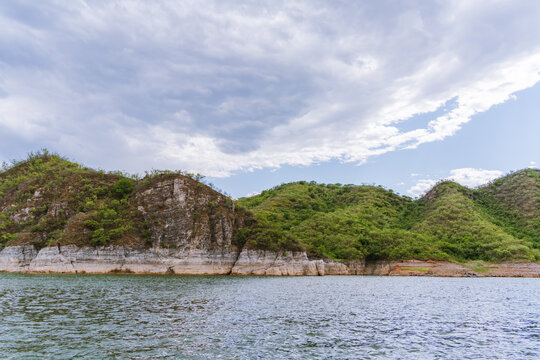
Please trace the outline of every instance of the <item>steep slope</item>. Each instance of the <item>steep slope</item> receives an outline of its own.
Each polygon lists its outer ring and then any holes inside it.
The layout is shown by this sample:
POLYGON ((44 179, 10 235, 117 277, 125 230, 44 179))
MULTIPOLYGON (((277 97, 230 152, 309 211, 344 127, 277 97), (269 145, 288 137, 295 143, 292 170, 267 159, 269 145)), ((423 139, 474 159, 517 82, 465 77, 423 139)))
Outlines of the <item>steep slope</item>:
POLYGON ((269 230, 255 230, 251 232, 251 246, 276 249, 293 245, 305 249, 312 256, 327 257, 337 260, 422 259, 462 261, 481 260, 496 262, 514 260, 527 261, 540 260, 538 248, 538 205, 537 201, 538 183, 537 170, 527 170, 496 181, 500 188, 493 190, 489 187, 476 190, 468 189, 456 183, 445 181, 438 184, 421 199, 414 201, 406 197, 401 197, 380 187, 364 186, 321 185, 303 182, 281 185, 250 198, 239 199, 239 203, 254 212, 257 217, 257 225, 271 230, 274 238, 267 236, 269 230))
POLYGON ((525 169, 498 179, 487 185, 479 189, 475 194, 475 202, 481 206, 484 212, 488 214, 493 218, 493 222, 515 237, 524 239, 531 242, 535 249, 540 249, 540 170, 534 169, 525 169))
POLYGON ((522 219, 530 225, 537 224, 540 217, 540 170, 536 169, 525 169, 510 174, 495 180, 489 184, 480 188, 479 192, 489 197, 491 201, 508 211, 515 212, 518 217, 522 219))
POLYGON ((517 239, 508 233, 502 228, 493 223, 493 218, 484 212, 474 201, 476 192, 451 181, 445 181, 438 184, 425 195, 420 201, 423 207, 423 211, 419 221, 412 227, 412 231, 431 236, 435 239, 438 247, 453 258, 468 260, 476 259, 492 261, 501 261, 513 259, 533 260, 534 257, 529 243, 521 239, 517 239))
POLYGON ((48 246, 83 245, 97 246, 114 245, 143 248, 156 247, 178 249, 185 251, 196 250, 214 250, 218 248, 224 251, 231 251, 234 247, 233 236, 238 227, 242 226, 243 216, 241 212, 235 212, 233 203, 230 199, 188 176, 170 172, 155 173, 140 180, 132 179, 120 174, 111 174, 86 168, 46 152, 32 155, 26 160, 18 163, 0 174, 0 246, 31 244, 38 249, 48 246))
POLYGON ((143 222, 140 216, 132 212, 125 198, 133 187, 132 180, 127 180, 123 194, 120 188, 116 189, 116 184, 121 180, 120 176, 93 171, 54 155, 46 153, 32 155, 25 161, 20 162, 0 174, 0 230, 2 234, 1 245, 11 245, 29 243, 38 248, 57 244, 78 243, 92 243, 96 245, 123 238, 131 243, 136 244, 144 240, 136 233, 142 233, 139 228, 143 222), (119 190, 118 196, 113 194, 115 190, 119 190))
MULTIPOLYGON (((239 199, 238 203, 256 213, 258 224, 271 228, 276 238, 282 239, 283 244, 293 244, 307 250, 312 256, 327 257, 338 260, 391 259, 413 258, 424 259, 443 259, 447 257, 431 245, 430 239, 408 230, 418 211, 417 206, 408 198, 399 196, 380 187, 333 184, 323 185, 314 183, 298 182, 281 185, 250 198, 239 199)), ((276 246, 276 241, 265 243, 264 231, 255 231, 250 235, 256 240, 250 244, 258 247, 276 246)))

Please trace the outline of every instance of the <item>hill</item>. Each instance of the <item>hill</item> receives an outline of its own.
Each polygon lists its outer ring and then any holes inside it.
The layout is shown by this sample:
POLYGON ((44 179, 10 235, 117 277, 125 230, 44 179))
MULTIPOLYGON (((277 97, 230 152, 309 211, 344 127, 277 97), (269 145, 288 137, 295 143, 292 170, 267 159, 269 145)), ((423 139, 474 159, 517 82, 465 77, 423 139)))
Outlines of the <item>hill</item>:
POLYGON ((4 167, 0 175, 0 247, 29 244, 39 249, 46 247, 69 245, 88 246, 99 246, 116 245, 134 248, 151 247, 193 249, 229 248, 236 246, 231 242, 238 227, 243 225, 244 213, 235 210, 232 200, 196 180, 195 176, 177 171, 153 171, 141 179, 118 173, 108 173, 87 168, 56 155, 43 151, 31 155, 25 160, 4 167))
POLYGON ((480 188, 475 194, 475 201, 482 207, 483 211, 489 214, 492 218, 493 223, 501 227, 507 232, 518 238, 525 238, 531 240, 535 248, 540 248, 540 170, 536 169, 526 169, 508 175, 498 179, 487 185, 480 188))
POLYGON ((418 202, 422 208, 422 212, 418 220, 410 230, 431 237, 439 249, 449 255, 451 259, 460 260, 473 260, 477 259, 491 261, 515 260, 519 259, 530 260, 534 259, 535 254, 533 238, 527 238, 515 236, 508 232, 506 228, 501 226, 489 210, 493 205, 482 198, 479 190, 472 190, 452 182, 446 181, 438 184, 422 198, 418 202))
POLYGON ((302 182, 281 185, 253 197, 240 199, 238 203, 255 213, 258 221, 265 230, 251 230, 253 246, 266 246, 264 234, 271 231, 275 239, 284 246, 303 247, 312 255, 341 260, 368 259, 422 259, 459 261, 480 260, 499 262, 513 260, 540 261, 539 222, 539 203, 540 183, 538 170, 526 169, 496 180, 491 184, 476 190, 468 189, 454 182, 444 181, 439 183, 423 197, 418 200, 402 197, 380 187, 345 185, 336 184, 330 185, 302 182))
POLYGON ((382 187, 316 183, 304 181, 280 185, 255 196, 234 201, 199 181, 201 177, 179 171, 154 171, 141 178, 120 173, 93 170, 43 150, 3 168, 0 174, 0 248, 19 245, 31 245, 36 249, 68 245, 96 247, 105 246, 119 246, 130 248, 178 249, 187 253, 207 252, 209 260, 216 251, 232 255, 226 261, 233 263, 240 252, 249 249, 276 252, 306 252, 309 257, 341 261, 394 260, 406 259, 463 261, 482 260, 491 262, 540 260, 540 172, 531 168, 513 173, 478 189, 470 189, 449 181, 441 181, 423 197, 417 200, 398 195, 382 187))

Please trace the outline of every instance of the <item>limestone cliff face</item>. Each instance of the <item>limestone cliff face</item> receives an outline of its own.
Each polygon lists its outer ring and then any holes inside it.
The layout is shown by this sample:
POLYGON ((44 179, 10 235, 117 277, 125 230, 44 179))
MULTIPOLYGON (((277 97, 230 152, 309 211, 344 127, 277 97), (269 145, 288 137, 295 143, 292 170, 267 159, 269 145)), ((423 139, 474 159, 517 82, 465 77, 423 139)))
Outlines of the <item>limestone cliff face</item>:
POLYGON ((15 272, 23 272, 28 271, 30 263, 37 257, 38 251, 31 245, 24 245, 22 246, 9 246, 0 251, 0 271, 15 272))
MULTIPOLYGON (((108 247, 80 247, 73 245, 58 247, 49 247, 41 249, 29 263, 19 261, 19 269, 28 272, 77 273, 145 273, 168 274, 191 274, 198 275, 229 274, 237 255, 233 252, 225 254, 217 251, 197 250, 186 251, 160 248, 146 249, 138 249, 112 246, 108 247)), ((3 267, 9 271, 10 264, 3 262, 4 257, 0 251, 0 271, 3 267)), ((14 250, 8 257, 13 257, 14 250)))
POLYGON ((236 275, 281 276, 348 275, 426 276, 464 277, 475 276, 520 277, 540 277, 540 264, 532 263, 512 263, 488 265, 480 272, 460 265, 444 262, 419 261, 415 260, 399 261, 382 261, 366 264, 362 262, 345 264, 331 261, 309 259, 305 253, 293 253, 289 252, 279 253, 245 249, 239 253, 207 250, 196 250, 186 251, 160 248, 140 249, 121 247, 79 247, 75 245, 42 248, 39 252, 32 246, 9 246, 0 251, 0 272, 59 273, 130 273, 147 274, 236 275))
POLYGON ((238 250, 232 243, 234 233, 242 223, 242 218, 234 212, 234 204, 229 198, 191 179, 184 177, 173 177, 153 184, 137 192, 134 196, 133 203, 149 226, 153 247, 175 249, 179 251, 189 252, 194 250, 227 253, 238 250))
MULTIPOLYGON (((91 232, 84 224, 89 219, 99 219, 96 214, 99 210, 87 210, 70 199, 70 188, 63 192, 48 193, 39 188, 24 204, 15 204, 15 196, 4 196, 1 200, 4 209, 16 209, 8 213, 11 221, 21 229, 15 243, 0 250, 0 271, 26 272, 93 273, 123 272, 144 273, 217 274, 230 274, 242 248, 233 243, 234 234, 244 223, 245 213, 236 210, 232 200, 201 183, 182 175, 169 174, 155 178, 136 187, 124 206, 124 212, 138 223, 144 223, 146 234, 133 232, 128 233, 122 238, 112 239, 108 246, 90 246, 91 232), (24 227, 29 219, 39 224, 46 222, 66 222, 60 239, 42 248, 40 238, 47 239, 48 235, 35 230, 38 226, 24 227), (47 209, 40 214, 37 209, 47 209)), ((105 217, 102 222, 106 225, 119 219, 105 217)))
POLYGON ((80 247, 72 245, 57 247, 46 247, 37 252, 32 246, 13 246, 7 247, 0 252, 0 271, 15 272, 60 273, 146 273, 169 274, 208 275, 255 275, 292 276, 333 274, 338 275, 355 274, 352 267, 339 263, 308 259, 305 253, 275 253, 263 251, 243 250, 240 254, 234 251, 226 252, 219 250, 191 250, 187 251, 175 249, 156 248, 146 249, 137 249, 122 247, 80 247))
POLYGON ((240 254, 231 272, 234 275, 257 275, 280 276, 315 275, 348 275, 363 274, 363 270, 365 266, 363 262, 345 264, 329 260, 313 259, 309 259, 305 252, 282 252, 278 253, 269 251, 244 249, 240 254))

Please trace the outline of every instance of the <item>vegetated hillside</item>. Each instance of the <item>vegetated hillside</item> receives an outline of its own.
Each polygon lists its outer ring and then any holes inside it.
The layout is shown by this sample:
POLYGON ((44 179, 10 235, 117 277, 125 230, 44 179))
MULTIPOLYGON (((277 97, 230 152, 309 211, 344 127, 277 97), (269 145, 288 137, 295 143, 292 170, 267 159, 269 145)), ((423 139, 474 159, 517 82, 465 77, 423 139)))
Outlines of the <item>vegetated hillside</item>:
POLYGON ((478 195, 478 191, 472 190, 450 181, 445 181, 438 184, 418 201, 422 209, 422 213, 418 220, 412 227, 411 231, 432 237, 440 250, 446 253, 453 258, 460 260, 475 259, 498 261, 512 259, 534 259, 533 238, 519 238, 508 233, 505 228, 497 224, 496 219, 475 199, 478 195))
POLYGON ((154 246, 180 248, 187 250, 216 247, 230 247, 234 232, 238 226, 242 226, 242 213, 235 210, 232 200, 184 174, 168 171, 155 171, 141 179, 126 176, 120 173, 107 173, 90 169, 69 161, 57 155, 43 151, 29 155, 28 159, 6 166, 0 174, 0 248, 9 245, 32 244, 38 249, 47 246, 74 244, 90 246, 119 245, 138 247, 154 246))
POLYGON ((442 259, 446 256, 433 246, 428 239, 419 234, 412 234, 406 230, 411 227, 411 220, 417 215, 418 209, 410 198, 399 196, 380 187, 332 184, 326 185, 302 182, 281 185, 250 198, 239 199, 238 203, 256 213, 257 225, 254 229, 250 229, 250 245, 255 247, 280 246, 292 248, 306 248, 311 255, 343 260, 372 259, 425 258, 442 259), (268 245, 269 238, 273 239, 268 245))
POLYGON ((126 199, 134 188, 134 182, 121 176, 94 171, 47 152, 40 152, 0 173, 0 245, 31 243, 39 248, 56 244, 83 244, 102 245, 123 237, 127 242, 135 244, 146 241, 139 236, 143 231, 144 221, 128 204, 126 199))
POLYGON ((475 195, 475 199, 485 212, 491 215, 495 224, 502 227, 509 233, 519 238, 528 238, 532 240, 536 248, 540 248, 540 170, 536 169, 526 169, 498 179, 489 184, 478 189, 475 195))
POLYGON ((253 197, 240 199, 238 203, 256 213, 257 226, 248 230, 251 246, 305 248, 313 255, 341 260, 368 259, 424 259, 461 261, 472 260, 499 261, 515 260, 540 261, 540 244, 538 240, 538 196, 540 188, 537 170, 527 169, 497 180, 492 184, 477 190, 468 189, 456 183, 445 181, 439 183, 421 199, 417 200, 399 196, 380 187, 344 185, 330 185, 302 182, 281 185, 253 197), (515 196, 507 195, 511 191, 517 192, 515 196), (497 188, 504 189, 504 194, 500 193, 497 188))
POLYGON ((57 155, 42 151, 4 168, 0 173, 0 247, 22 244, 32 244, 37 248, 71 244, 88 246, 119 245, 131 247, 162 247, 190 251, 238 251, 243 248, 277 251, 305 251, 312 257, 348 260, 411 259, 463 261, 471 260, 500 261, 516 260, 540 261, 540 171, 526 168, 473 191, 450 181, 441 182, 418 201, 380 187, 300 182, 280 185, 255 196, 234 201, 198 181, 200 177, 180 172, 155 171, 142 178, 93 170, 67 160, 57 155))

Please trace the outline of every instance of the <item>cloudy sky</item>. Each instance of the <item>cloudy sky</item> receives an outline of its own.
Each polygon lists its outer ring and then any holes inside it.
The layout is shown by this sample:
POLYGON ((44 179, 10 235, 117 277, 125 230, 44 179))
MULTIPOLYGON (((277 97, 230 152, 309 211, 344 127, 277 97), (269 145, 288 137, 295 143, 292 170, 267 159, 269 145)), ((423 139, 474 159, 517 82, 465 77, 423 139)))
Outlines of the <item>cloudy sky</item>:
POLYGON ((47 148, 91 167, 140 173, 150 169, 180 169, 206 174, 215 185, 237 198, 285 182, 303 179, 329 183, 380 184, 404 194, 418 196, 441 178, 449 178, 474 187, 512 170, 538 166, 540 156, 540 2, 534 1, 262 1, 0 1, 0 160, 19 159, 32 150, 47 148))

